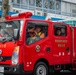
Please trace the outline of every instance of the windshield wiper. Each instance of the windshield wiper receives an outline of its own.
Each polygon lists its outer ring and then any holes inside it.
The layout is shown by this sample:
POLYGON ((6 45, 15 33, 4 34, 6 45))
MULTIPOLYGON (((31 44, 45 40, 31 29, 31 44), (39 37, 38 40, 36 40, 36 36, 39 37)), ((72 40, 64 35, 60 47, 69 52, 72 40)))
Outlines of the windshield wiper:
POLYGON ((4 38, 2 41, 2 43, 4 43, 8 41, 13 41, 12 37, 8 38, 4 38))
POLYGON ((0 24, 0 28, 2 28, 5 33, 11 37, 9 39, 8 37, 3 39, 2 42, 4 43, 8 41, 13 40, 15 44, 15 41, 12 35, 11 36, 8 32, 7 33, 1 25, 0 24))
POLYGON ((5 33, 12 37, 13 36, 8 33, 8 31, 7 33, 1 25, 0 24, 0 28, 2 28, 5 33))

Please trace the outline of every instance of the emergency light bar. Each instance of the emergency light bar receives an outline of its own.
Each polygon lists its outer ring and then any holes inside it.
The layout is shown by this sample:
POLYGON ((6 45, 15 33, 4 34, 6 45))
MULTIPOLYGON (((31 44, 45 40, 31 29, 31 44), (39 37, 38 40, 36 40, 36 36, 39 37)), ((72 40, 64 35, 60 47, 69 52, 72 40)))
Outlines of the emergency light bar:
POLYGON ((32 13, 30 12, 23 12, 25 13, 21 13, 8 16, 5 17, 6 20, 9 20, 17 18, 28 18, 32 16, 32 13))

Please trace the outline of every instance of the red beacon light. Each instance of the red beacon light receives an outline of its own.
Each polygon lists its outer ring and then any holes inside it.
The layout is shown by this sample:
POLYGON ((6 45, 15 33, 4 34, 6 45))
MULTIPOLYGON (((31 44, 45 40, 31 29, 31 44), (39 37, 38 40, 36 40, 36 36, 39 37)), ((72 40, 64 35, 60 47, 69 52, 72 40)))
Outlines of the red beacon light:
POLYGON ((6 20, 10 20, 13 19, 18 18, 18 14, 13 14, 15 15, 9 15, 5 17, 6 20))
POLYGON ((6 16, 5 18, 6 20, 10 20, 11 18, 11 16, 6 16))
POLYGON ((32 13, 30 12, 23 12, 25 13, 20 13, 19 16, 21 18, 28 18, 32 16, 32 13))
POLYGON ((15 14, 10 16, 6 16, 5 19, 8 20, 19 18, 28 18, 32 16, 32 13, 30 12, 25 12, 23 13, 15 14))

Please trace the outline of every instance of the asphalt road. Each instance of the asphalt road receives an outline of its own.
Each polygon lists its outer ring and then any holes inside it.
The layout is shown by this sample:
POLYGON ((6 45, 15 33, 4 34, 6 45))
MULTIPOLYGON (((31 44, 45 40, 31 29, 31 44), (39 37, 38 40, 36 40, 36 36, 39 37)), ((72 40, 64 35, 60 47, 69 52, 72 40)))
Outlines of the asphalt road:
MULTIPOLYGON (((69 73, 63 72, 65 73, 53 73, 48 75, 76 75, 75 73, 69 73)), ((0 73, 0 75, 1 75, 1 74, 0 73)), ((5 73, 5 75, 6 75, 6 74, 5 73)))
POLYGON ((49 74, 52 75, 76 75, 75 73, 55 73, 53 74, 49 74))

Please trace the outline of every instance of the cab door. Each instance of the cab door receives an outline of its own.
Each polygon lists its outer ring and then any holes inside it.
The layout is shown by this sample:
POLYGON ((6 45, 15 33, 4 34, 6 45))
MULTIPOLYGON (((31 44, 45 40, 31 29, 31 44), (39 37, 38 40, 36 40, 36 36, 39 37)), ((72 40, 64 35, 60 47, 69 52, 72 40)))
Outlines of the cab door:
POLYGON ((53 40, 53 45, 52 43, 53 47, 53 51, 54 63, 57 64, 66 64, 70 63, 71 57, 70 58, 71 52, 71 30, 69 26, 67 25, 68 26, 60 24, 55 24, 53 27, 54 31, 53 40), (58 30, 59 30, 61 31, 57 31, 58 30), (59 32, 59 34, 57 33, 59 32))
MULTIPOLYGON (((23 50, 24 48, 23 54, 24 64, 25 66, 24 67, 25 71, 28 67, 29 68, 32 70, 37 60, 44 57, 45 58, 44 56, 46 55, 47 58, 48 54, 47 53, 49 53, 50 51, 50 46, 48 40, 49 40, 48 35, 48 23, 47 22, 35 21, 28 21, 26 25, 26 26, 25 32, 26 30, 25 38, 25 42, 24 47, 23 50), (39 27, 44 34, 44 37, 40 37, 37 33, 37 29, 39 29, 39 27), (46 54, 46 50, 47 52, 46 54)), ((48 59, 50 60, 49 57, 48 59)))

